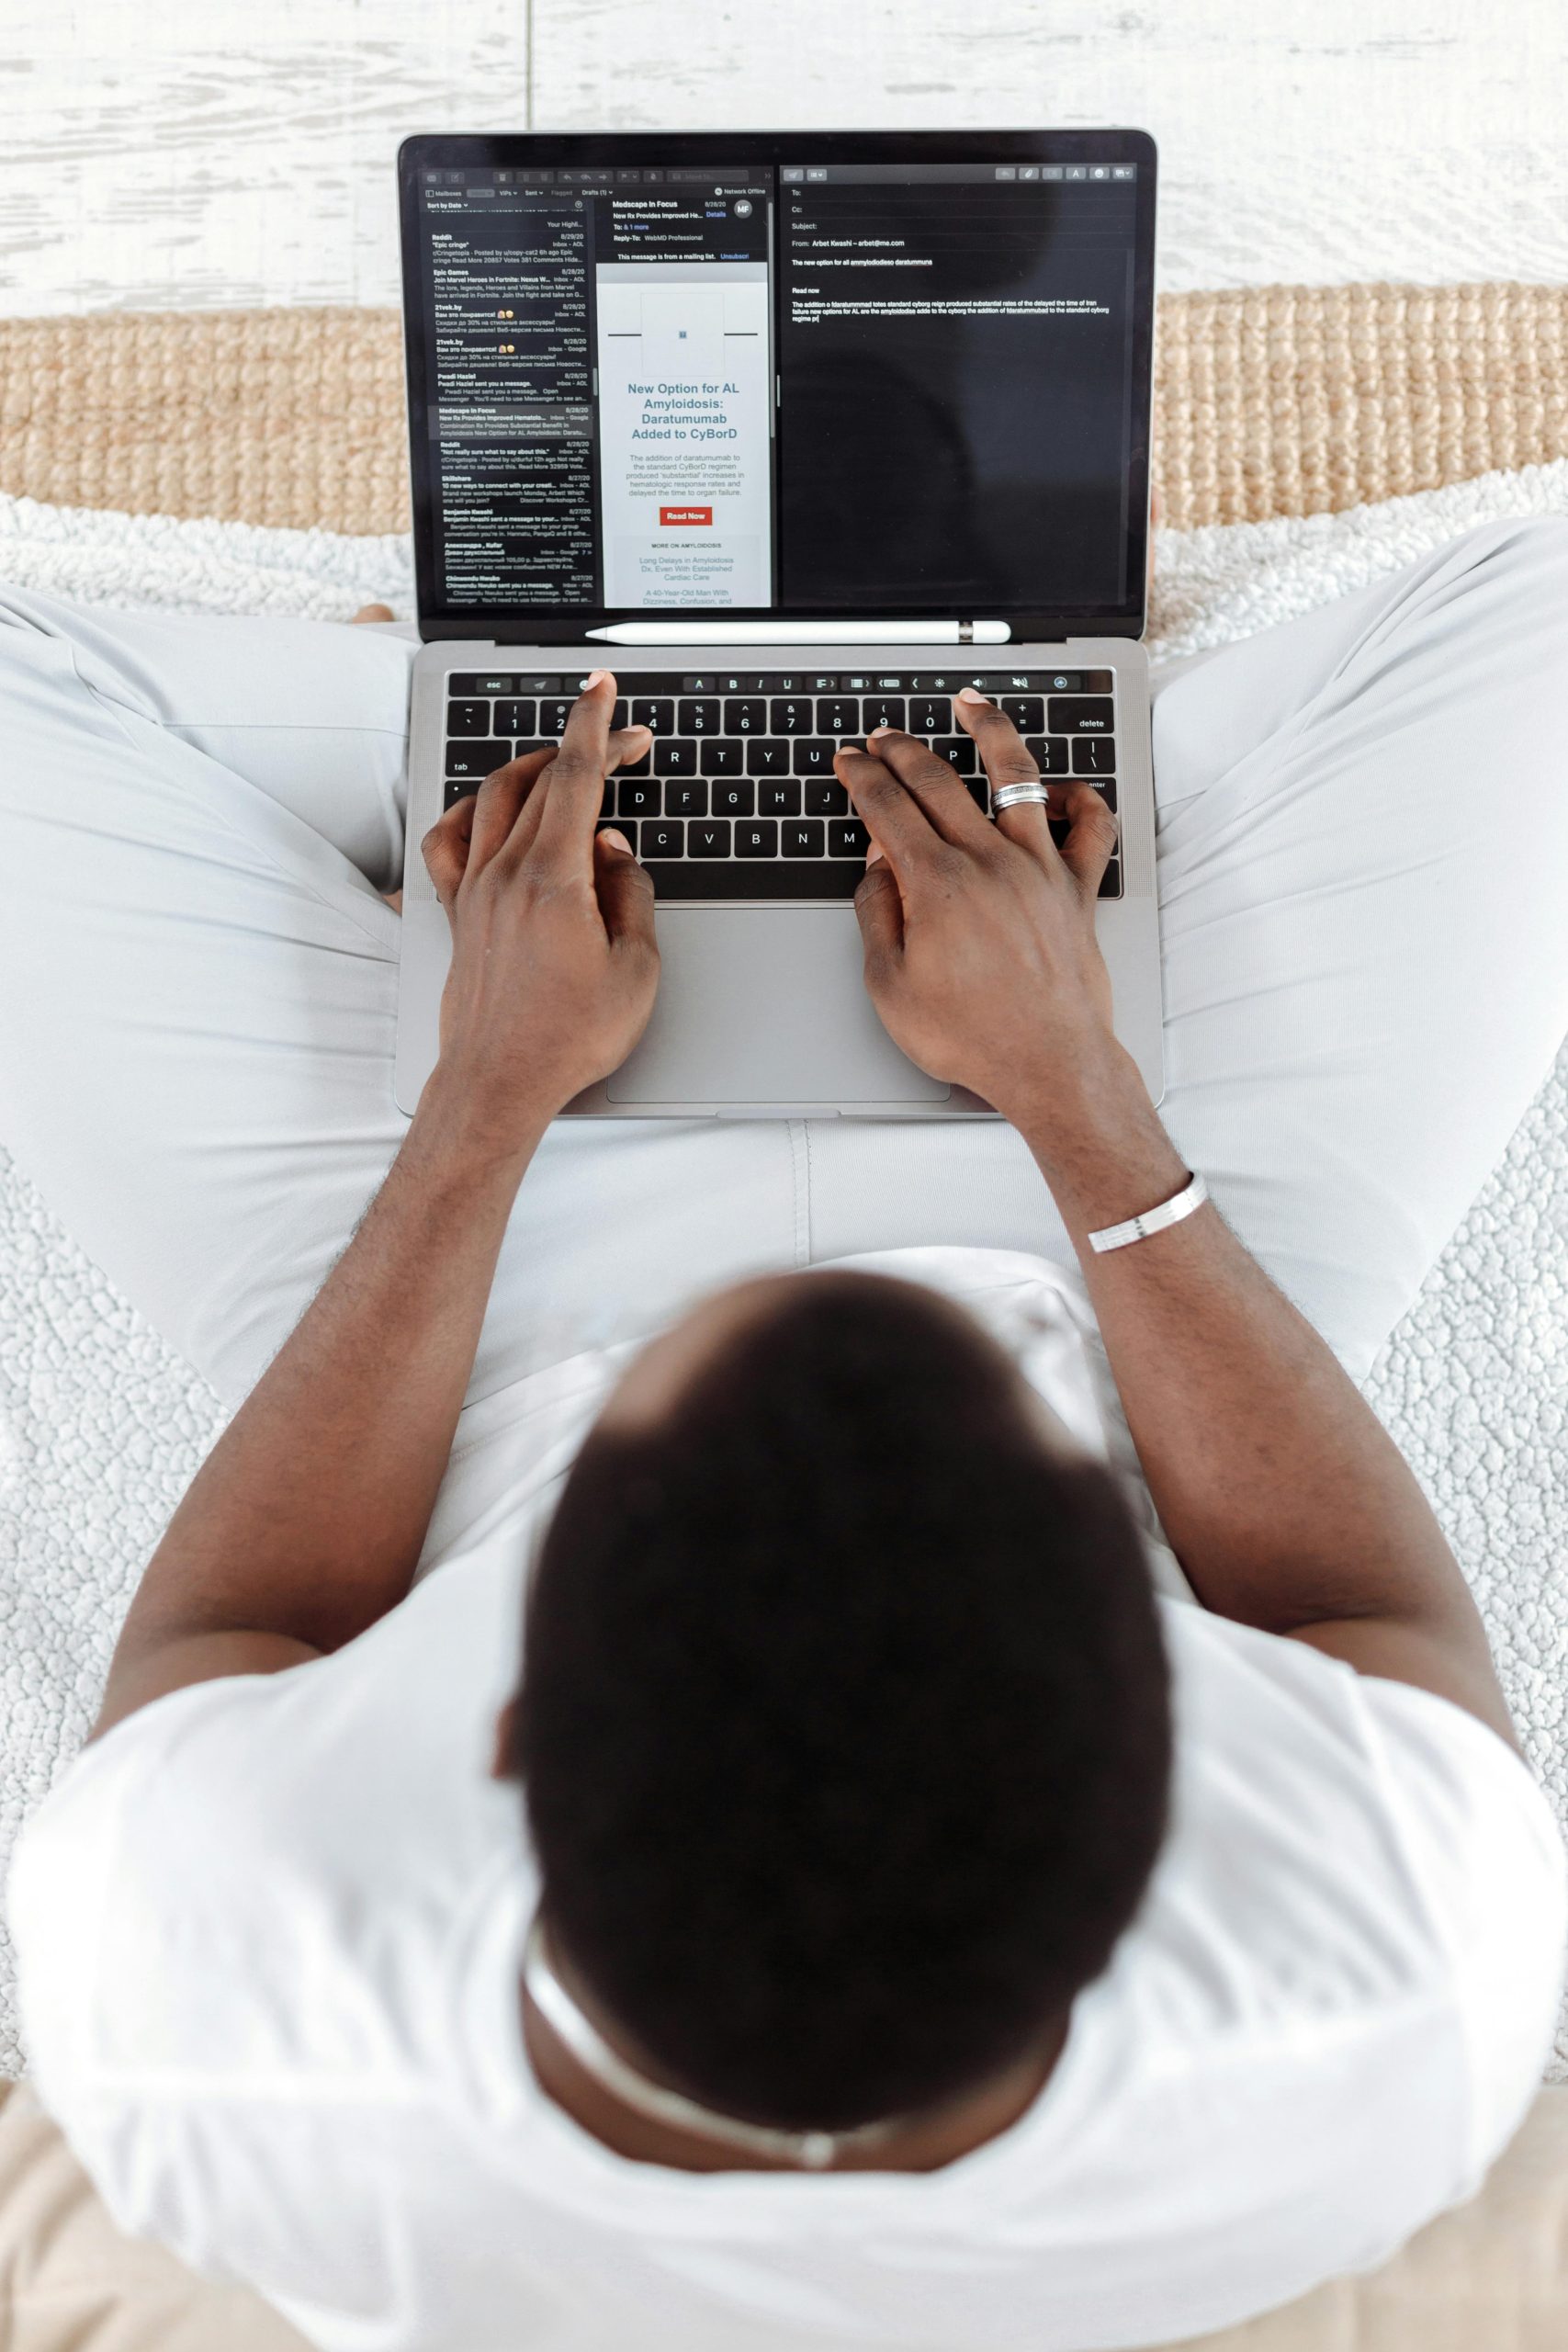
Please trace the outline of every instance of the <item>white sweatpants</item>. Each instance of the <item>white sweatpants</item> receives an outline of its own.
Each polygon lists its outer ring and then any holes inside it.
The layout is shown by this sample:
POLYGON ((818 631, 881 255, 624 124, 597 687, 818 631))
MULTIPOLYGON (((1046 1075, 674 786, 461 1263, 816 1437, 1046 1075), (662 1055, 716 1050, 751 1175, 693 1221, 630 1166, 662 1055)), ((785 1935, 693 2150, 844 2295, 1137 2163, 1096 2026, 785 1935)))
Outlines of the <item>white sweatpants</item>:
MULTIPOLYGON (((102 1269, 230 1403, 247 1391, 321 1283, 405 1131, 391 1097, 399 918, 377 895, 400 880, 409 641, 362 627, 79 610, 36 594, 0 594, 0 1136, 102 1269)), ((1168 675, 1155 710, 1169 1130, 1237 1232, 1359 1378, 1407 1306, 1542 1081, 1568 1023, 1568 523, 1488 525, 1387 582, 1168 675)), ((655 1327, 696 1290, 744 1274, 904 1244, 974 1243, 1070 1256, 1050 1197, 1016 1135, 1000 1125, 654 1121, 558 1124, 527 1174, 502 1251, 469 1392, 469 1407, 548 1361, 655 1327)))

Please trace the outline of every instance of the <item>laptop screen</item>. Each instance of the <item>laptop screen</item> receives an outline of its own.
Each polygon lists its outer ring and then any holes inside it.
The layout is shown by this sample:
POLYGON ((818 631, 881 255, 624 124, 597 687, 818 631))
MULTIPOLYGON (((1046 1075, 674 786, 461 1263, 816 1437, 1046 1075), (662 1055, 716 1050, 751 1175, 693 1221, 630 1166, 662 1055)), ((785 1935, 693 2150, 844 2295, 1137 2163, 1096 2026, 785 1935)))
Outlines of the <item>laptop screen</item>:
POLYGON ((609 616, 1070 616, 1103 621, 1142 614, 1155 153, 1139 133, 1086 133, 953 140, 807 136, 413 141, 403 151, 403 219, 422 616, 491 630, 501 616, 534 636, 609 616))

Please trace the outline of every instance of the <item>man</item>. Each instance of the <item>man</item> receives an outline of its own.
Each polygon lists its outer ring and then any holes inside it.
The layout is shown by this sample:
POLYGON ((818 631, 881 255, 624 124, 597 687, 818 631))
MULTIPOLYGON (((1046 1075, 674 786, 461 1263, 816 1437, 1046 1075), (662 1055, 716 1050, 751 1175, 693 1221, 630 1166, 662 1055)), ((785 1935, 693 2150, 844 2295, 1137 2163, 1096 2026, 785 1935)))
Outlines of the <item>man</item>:
MULTIPOLYGON (((402 647, 288 625, 177 623, 10 601, 4 926, 6 1130, 85 1242, 240 1408, 171 1522, 124 1625, 94 1741, 32 1824, 11 1889, 30 2047, 42 2090, 122 2222, 259 2290, 327 2347, 1114 2346, 1217 2327, 1387 2252, 1478 2182, 1528 2103, 1551 2039, 1565 1922, 1562 1849, 1515 1741, 1475 1611, 1429 1508, 1354 1387, 1542 1078, 1568 1020, 1562 526, 1493 526, 1365 594, 1176 673, 1156 707, 1170 1083, 1162 1118, 1115 1040, 1091 915, 1113 822, 1083 787, 1006 813, 992 827, 922 746, 886 732, 838 763, 874 844, 857 904, 873 1001, 918 1062, 988 1097, 1005 1126, 551 1125, 554 1113, 630 1049, 658 985, 649 884, 597 813, 602 775, 643 744, 608 732, 614 680, 591 684, 556 756, 503 769, 423 844, 455 934, 438 1067, 401 1140, 389 1107, 397 803, 402 647), (1176 1200, 1191 1211, 1138 1238, 1108 1230, 1176 1200)), ((1032 772, 1005 718, 977 698, 958 706, 996 785, 1032 772)))

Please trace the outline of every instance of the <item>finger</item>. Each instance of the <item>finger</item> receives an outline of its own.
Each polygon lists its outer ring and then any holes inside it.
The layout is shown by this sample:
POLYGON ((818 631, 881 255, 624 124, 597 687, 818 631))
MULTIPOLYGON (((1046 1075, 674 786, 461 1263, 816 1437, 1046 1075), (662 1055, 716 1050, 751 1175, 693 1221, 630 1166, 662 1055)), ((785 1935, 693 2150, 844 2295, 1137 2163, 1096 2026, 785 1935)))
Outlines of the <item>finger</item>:
POLYGON ((513 833, 520 813, 534 797, 534 788, 556 757, 554 747, 526 753, 497 769, 483 780, 474 802, 468 865, 476 872, 492 858, 513 833))
MULTIPOLYGON (((954 700, 955 713, 976 742, 993 795, 1007 785, 1040 781, 1037 763, 1007 715, 976 689, 964 688, 954 700)), ((1047 805, 1041 803, 1023 803, 997 813, 993 820, 997 831, 1004 838, 1026 849, 1044 865, 1055 865, 1056 855, 1049 831, 1047 805)))
POLYGON ((921 807, 934 829, 950 842, 982 842, 989 838, 987 822, 964 782, 946 761, 918 738, 889 728, 875 729, 867 740, 867 751, 889 768, 921 807))
POLYGON ((902 898, 895 876, 886 857, 875 857, 869 863, 855 893, 853 904, 863 940, 865 976, 868 986, 874 986, 890 970, 903 945, 902 898))
MULTIPOLYGON (((634 765, 649 749, 652 740, 650 731, 642 726, 618 730, 608 737, 604 770, 606 775, 624 766, 634 765)), ((525 805, 512 837, 511 854, 518 858, 532 846, 545 817, 546 795, 538 795, 525 805)), ((604 804, 603 781, 595 807, 594 823, 601 821, 599 812, 604 804)))
POLYGON ((483 781, 477 794, 465 795, 443 814, 422 840, 422 854, 441 903, 448 908, 466 873, 482 865, 506 835, 513 820, 554 752, 543 752, 509 763, 483 781))
POLYGON ((645 946, 657 955, 655 925, 655 893, 652 878, 634 856, 626 836, 611 827, 596 834, 593 841, 594 881, 606 932, 613 942, 645 946))
POLYGON ((1119 838, 1119 821, 1103 798, 1089 783, 1072 779, 1064 786, 1065 813, 1071 828, 1061 846, 1059 855, 1087 898, 1093 900, 1119 838))
POLYGON ((835 774, 849 791, 852 803, 886 857, 906 869, 913 869, 940 839, 922 807, 886 765, 865 751, 841 747, 834 756, 835 774))
POLYGON ((449 914, 468 864, 474 808, 474 796, 465 796, 445 813, 422 839, 421 853, 439 901, 449 914))
POLYGON ((535 845, 539 858, 562 867, 591 873, 591 847, 603 797, 603 786, 608 764, 610 724, 615 699, 615 679, 610 672, 596 669, 590 676, 568 717, 537 826, 535 845))

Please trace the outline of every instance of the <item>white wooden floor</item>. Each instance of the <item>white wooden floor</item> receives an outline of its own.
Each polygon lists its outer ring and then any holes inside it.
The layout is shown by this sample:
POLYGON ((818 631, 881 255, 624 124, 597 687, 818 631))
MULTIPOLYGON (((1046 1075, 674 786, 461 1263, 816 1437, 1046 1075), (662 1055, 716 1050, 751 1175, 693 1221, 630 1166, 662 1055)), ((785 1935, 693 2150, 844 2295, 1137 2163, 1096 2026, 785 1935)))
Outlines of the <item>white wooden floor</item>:
POLYGON ((1153 130, 1163 151, 1162 268, 1168 288, 1378 277, 1568 277, 1568 5, 1556 0, 0 0, 0 313, 17 315, 130 306, 396 300, 390 165, 399 138, 413 130, 599 125, 905 125, 1129 122, 1153 130))

